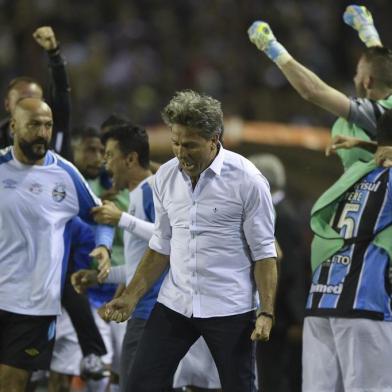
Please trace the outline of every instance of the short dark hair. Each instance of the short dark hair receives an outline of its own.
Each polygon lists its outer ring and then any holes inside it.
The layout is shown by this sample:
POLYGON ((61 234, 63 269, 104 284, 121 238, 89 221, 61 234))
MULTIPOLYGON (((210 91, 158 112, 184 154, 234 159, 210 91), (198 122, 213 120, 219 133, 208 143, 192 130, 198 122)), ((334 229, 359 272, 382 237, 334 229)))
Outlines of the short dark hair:
POLYGON ((149 142, 148 135, 145 129, 137 125, 129 123, 125 124, 112 126, 109 131, 103 134, 101 138, 102 143, 105 145, 109 139, 117 140, 119 148, 124 155, 127 155, 132 152, 136 152, 138 155, 138 161, 141 167, 148 169, 150 164, 149 151, 149 142))
POLYGON ((378 120, 377 123, 377 141, 378 145, 383 146, 392 146, 392 109, 388 110, 386 110, 378 120))
POLYGON ((73 147, 78 143, 88 138, 101 138, 101 135, 98 129, 94 127, 90 126, 76 126, 72 128, 71 135, 71 143, 73 147))
POLYGON ((371 75, 379 85, 380 87, 387 88, 392 88, 392 50, 385 47, 380 47, 370 47, 365 49, 362 57, 369 63, 371 75))
POLYGON ((114 113, 112 113, 103 121, 100 127, 101 129, 108 128, 109 131, 111 127, 119 125, 124 125, 130 122, 130 120, 124 116, 114 113))
POLYGON ((27 84, 35 84, 39 86, 42 90, 42 87, 40 83, 35 79, 31 77, 27 76, 20 76, 11 80, 8 85, 6 91, 6 95, 8 95, 11 90, 15 88, 16 85, 24 83, 27 84))

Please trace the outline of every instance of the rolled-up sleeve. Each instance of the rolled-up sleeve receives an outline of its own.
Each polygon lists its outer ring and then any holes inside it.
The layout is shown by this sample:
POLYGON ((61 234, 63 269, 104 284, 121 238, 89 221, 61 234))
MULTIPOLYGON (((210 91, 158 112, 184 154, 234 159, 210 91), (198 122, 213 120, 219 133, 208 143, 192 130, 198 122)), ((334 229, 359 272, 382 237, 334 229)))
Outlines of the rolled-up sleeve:
POLYGON ((153 234, 151 238, 149 243, 149 247, 153 250, 159 253, 166 255, 170 255, 171 249, 170 244, 172 232, 170 222, 167 211, 165 209, 162 200, 159 183, 159 171, 155 176, 153 186, 152 185, 153 192, 153 196, 155 212, 155 222, 153 234))
POLYGON ((244 187, 245 198, 244 203, 244 217, 243 228, 248 245, 250 249, 252 259, 255 261, 277 256, 275 244, 274 229, 275 215, 268 183, 262 175, 256 175, 249 178, 244 187))

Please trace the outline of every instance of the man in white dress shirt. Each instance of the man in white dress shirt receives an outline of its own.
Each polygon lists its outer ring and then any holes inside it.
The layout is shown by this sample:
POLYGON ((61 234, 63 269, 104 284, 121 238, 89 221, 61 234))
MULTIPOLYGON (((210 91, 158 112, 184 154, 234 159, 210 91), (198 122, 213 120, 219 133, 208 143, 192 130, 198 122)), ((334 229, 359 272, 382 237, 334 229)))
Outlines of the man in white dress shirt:
POLYGON ((254 347, 252 340, 268 340, 273 320, 273 308, 277 280, 274 232, 274 215, 268 183, 251 162, 239 155, 224 149, 218 141, 223 128, 223 116, 219 102, 207 96, 202 96, 192 91, 178 92, 163 111, 163 119, 170 128, 173 151, 176 157, 160 167, 155 177, 153 191, 156 217, 154 231, 147 250, 132 279, 121 297, 113 301, 106 307, 105 317, 119 322, 127 319, 138 301, 169 265, 169 271, 164 280, 155 306, 145 328, 127 384, 127 391, 149 392, 170 390, 173 375, 180 360, 199 337, 203 336, 212 353, 217 366, 223 390, 227 392, 254 391, 254 347), (259 315, 255 320, 258 290, 261 305, 259 315))

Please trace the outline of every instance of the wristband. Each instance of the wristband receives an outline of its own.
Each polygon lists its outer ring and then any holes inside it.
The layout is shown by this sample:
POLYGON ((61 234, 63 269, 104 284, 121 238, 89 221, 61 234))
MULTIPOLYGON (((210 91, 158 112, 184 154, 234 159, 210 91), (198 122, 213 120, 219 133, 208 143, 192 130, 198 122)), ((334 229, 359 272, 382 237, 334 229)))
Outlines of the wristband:
POLYGON ((260 318, 258 317, 263 316, 269 318, 273 321, 274 321, 274 315, 271 313, 266 312, 264 311, 258 310, 256 313, 256 318, 260 318))
POLYGON ((292 58, 283 45, 278 42, 279 41, 274 40, 268 45, 264 51, 267 56, 279 66, 281 66, 288 62, 292 58))
POLYGON ((104 248, 108 251, 109 255, 110 260, 111 258, 111 249, 106 246, 107 245, 102 244, 97 246, 98 247, 102 247, 104 248))

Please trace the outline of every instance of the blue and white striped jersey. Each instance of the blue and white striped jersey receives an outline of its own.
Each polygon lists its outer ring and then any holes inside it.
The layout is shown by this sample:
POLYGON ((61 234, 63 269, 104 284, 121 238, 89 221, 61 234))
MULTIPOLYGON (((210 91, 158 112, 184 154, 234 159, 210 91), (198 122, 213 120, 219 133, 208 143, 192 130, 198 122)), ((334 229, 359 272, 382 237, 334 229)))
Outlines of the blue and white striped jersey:
POLYGON ((390 169, 377 168, 364 177, 345 193, 343 199, 339 202, 331 223, 333 228, 346 239, 346 244, 340 251, 320 265, 314 272, 307 302, 307 315, 320 316, 347 317, 360 317, 381 320, 392 321, 392 307, 391 286, 388 276, 390 261, 386 251, 372 244, 373 237, 386 227, 392 225, 392 175, 390 169))
MULTIPOLYGON (((15 159, 12 146, 0 151, 0 265, 2 273, 0 275, 0 309, 16 313, 30 315, 55 315, 60 313, 61 278, 65 271, 68 255, 66 243, 70 241, 68 226, 72 217, 77 215, 89 223, 94 223, 90 214, 91 208, 101 204, 100 200, 92 193, 84 179, 73 165, 56 154, 49 151, 46 155, 44 165, 25 165, 15 159)), ((111 246, 113 229, 107 226, 97 226, 96 235, 97 244, 111 246)))

